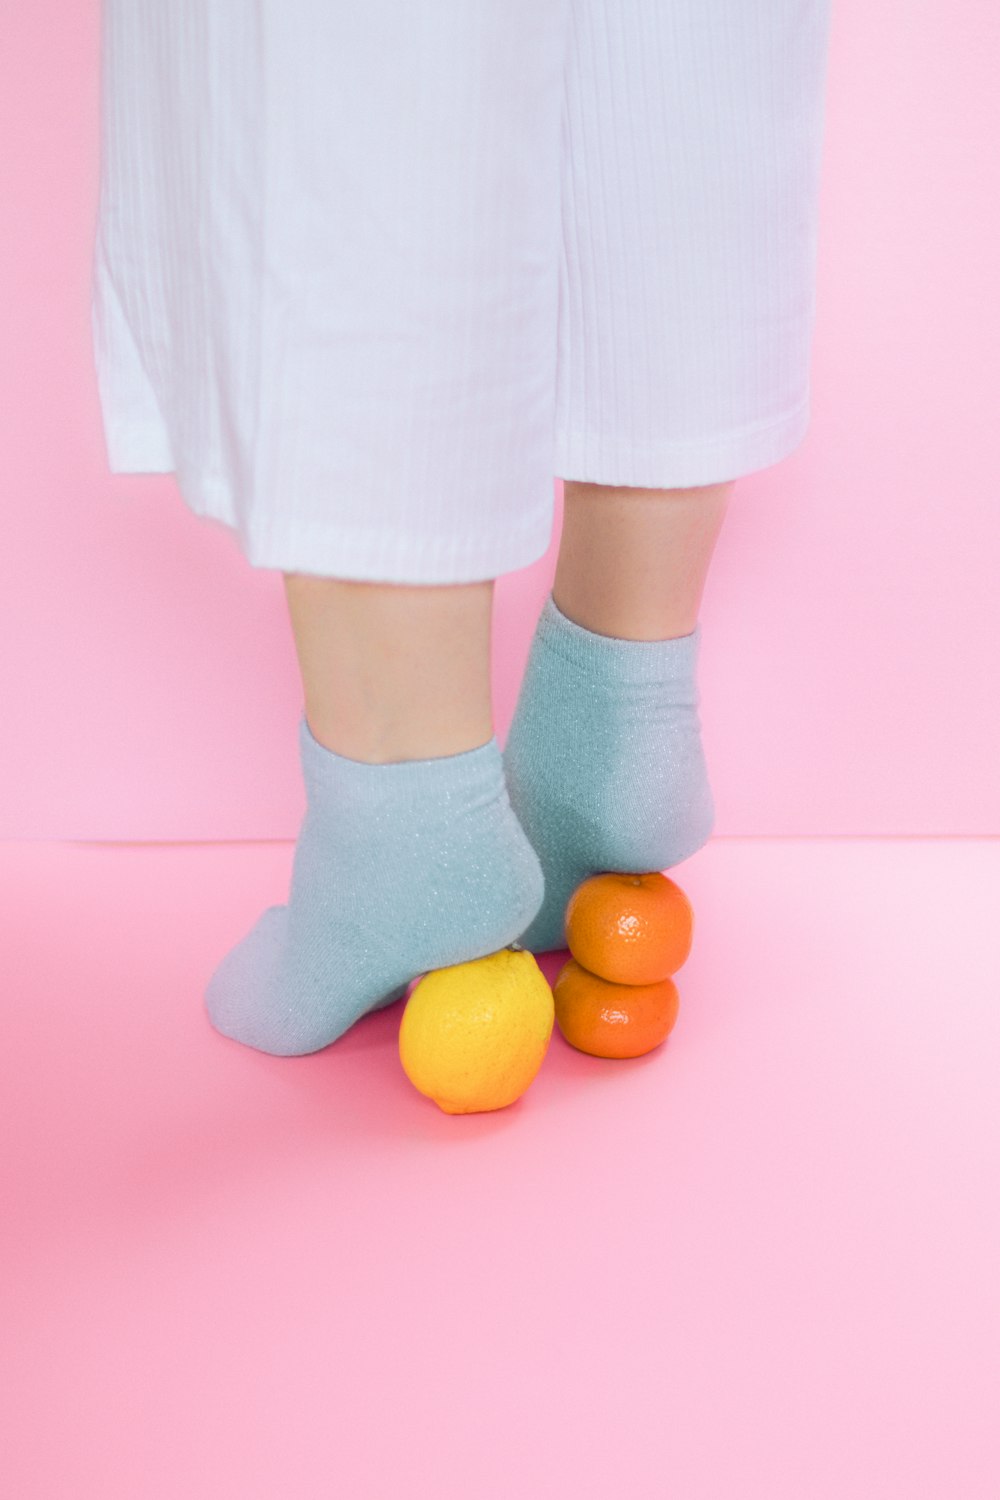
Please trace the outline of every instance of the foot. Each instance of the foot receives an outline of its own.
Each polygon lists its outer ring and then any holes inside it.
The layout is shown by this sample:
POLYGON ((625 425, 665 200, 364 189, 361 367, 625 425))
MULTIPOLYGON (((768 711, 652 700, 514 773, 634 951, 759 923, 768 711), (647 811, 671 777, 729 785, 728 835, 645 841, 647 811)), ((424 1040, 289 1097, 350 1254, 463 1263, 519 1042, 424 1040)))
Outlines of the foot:
POLYGON ((372 764, 342 757, 315 740, 303 713, 298 736, 308 804, 296 845, 288 905, 267 907, 244 938, 222 960, 209 981, 204 1000, 213 1027, 230 1038, 276 1056, 316 1052, 336 1040, 366 1012, 393 1004, 417 975, 485 955, 519 939, 541 905, 544 887, 540 864, 509 802, 497 739, 465 752, 431 759, 372 764))
POLYGON ((668 869, 705 845, 714 825, 714 806, 701 739, 696 674, 700 629, 684 636, 652 641, 627 640, 593 633, 564 616, 549 593, 539 619, 503 755, 510 801, 540 860, 545 880, 544 901, 519 942, 534 953, 566 947, 564 912, 571 893, 589 875, 606 871, 643 872, 668 869))

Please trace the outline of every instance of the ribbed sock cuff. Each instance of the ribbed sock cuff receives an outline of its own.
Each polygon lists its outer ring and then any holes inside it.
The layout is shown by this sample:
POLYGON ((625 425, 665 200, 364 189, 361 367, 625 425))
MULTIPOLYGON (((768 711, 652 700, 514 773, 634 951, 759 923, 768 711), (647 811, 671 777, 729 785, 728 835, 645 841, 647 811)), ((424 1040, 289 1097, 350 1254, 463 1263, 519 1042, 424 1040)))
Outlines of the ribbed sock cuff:
POLYGON ((498 795, 505 785, 501 752, 495 734, 483 745, 458 753, 433 758, 380 763, 369 763, 343 756, 318 742, 313 735, 303 711, 299 724, 299 739, 302 768, 307 788, 326 788, 331 794, 347 796, 354 802, 400 801, 412 796, 423 796, 431 792, 448 793, 458 799, 474 794, 498 795))
POLYGON ((589 630, 564 616, 549 592, 536 628, 536 639, 584 671, 602 672, 619 681, 671 683, 687 686, 695 681, 701 636, 700 622, 688 635, 660 640, 638 641, 603 635, 589 630))

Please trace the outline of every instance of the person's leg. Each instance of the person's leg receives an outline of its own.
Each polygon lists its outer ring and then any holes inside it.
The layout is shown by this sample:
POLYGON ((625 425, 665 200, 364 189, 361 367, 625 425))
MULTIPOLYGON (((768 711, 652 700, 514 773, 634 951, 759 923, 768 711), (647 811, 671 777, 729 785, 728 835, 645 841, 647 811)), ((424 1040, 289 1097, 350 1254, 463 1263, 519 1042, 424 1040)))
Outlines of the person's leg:
POLYGON ((697 711, 698 604, 731 482, 776 463, 800 444, 808 426, 819 164, 830 0, 781 0, 733 5, 730 0, 575 0, 566 69, 554 472, 565 479, 564 543, 553 588, 538 623, 504 753, 512 805, 539 852, 546 880, 545 904, 521 941, 535 951, 564 945, 564 904, 580 879, 597 870, 650 871, 674 865, 705 843, 715 822, 697 711))
POLYGON ((215 1029, 236 1040, 279 1056, 312 1052, 333 1042, 364 1013, 401 999, 411 979, 423 973, 490 953, 518 939, 541 905, 544 884, 539 860, 511 807, 492 723, 489 668, 492 582, 436 586, 383 584, 286 573, 286 594, 305 693, 298 737, 307 805, 296 844, 288 905, 269 907, 215 970, 204 998, 215 1029))
POLYGON ((571 620, 601 634, 638 640, 655 640, 693 633, 710 564, 734 483, 665 490, 616 487, 566 480, 564 484, 564 512, 557 566, 552 591, 556 606, 571 620))
POLYGON ((491 579, 537 560, 551 542, 562 82, 570 11, 568 0, 443 0, 428 7, 378 0, 373 5, 290 7, 299 18, 275 29, 257 64, 242 37, 273 106, 242 162, 266 159, 276 170, 225 186, 258 236, 244 252, 250 300, 228 299, 239 326, 222 331, 213 349, 232 358, 232 395, 209 405, 227 418, 219 451, 240 458, 232 505, 250 561, 283 572, 307 701, 299 735, 307 799, 287 907, 270 908, 209 983, 208 1010, 218 1029, 270 1052, 310 1052, 336 1039, 364 1010, 392 1000, 420 973, 486 954, 519 938, 543 899, 541 866, 509 803, 489 707, 488 620, 491 579), (268 224, 268 274, 260 278, 259 234, 268 224))
POLYGON ((503 755, 511 803, 539 855, 545 879, 544 902, 521 940, 526 948, 542 951, 565 946, 565 905, 579 882, 603 870, 634 872, 669 869, 703 846, 712 831, 714 807, 701 739, 696 674, 699 639, 698 614, 708 570, 734 481, 686 489, 654 490, 565 481, 563 526, 555 578, 536 630, 503 755))
POLYGON ((490 681, 490 652, 494 580, 439 586, 371 583, 286 573, 283 577, 304 691, 306 719, 315 738, 327 748, 358 761, 382 762, 454 754, 483 744, 493 733, 490 681))

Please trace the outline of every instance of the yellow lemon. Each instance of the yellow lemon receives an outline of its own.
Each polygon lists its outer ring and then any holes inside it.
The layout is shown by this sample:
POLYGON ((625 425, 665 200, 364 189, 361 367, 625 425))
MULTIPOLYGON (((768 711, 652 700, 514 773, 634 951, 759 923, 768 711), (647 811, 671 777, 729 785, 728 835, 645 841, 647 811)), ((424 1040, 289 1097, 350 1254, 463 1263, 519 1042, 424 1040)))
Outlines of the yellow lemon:
POLYGON ((399 1054, 403 1069, 413 1085, 446 1112, 454 1114, 495 1110, 511 1104, 525 1092, 541 1067, 554 1026, 553 991, 531 952, 515 944, 486 956, 432 971, 421 977, 409 996, 399 1027, 399 1054))

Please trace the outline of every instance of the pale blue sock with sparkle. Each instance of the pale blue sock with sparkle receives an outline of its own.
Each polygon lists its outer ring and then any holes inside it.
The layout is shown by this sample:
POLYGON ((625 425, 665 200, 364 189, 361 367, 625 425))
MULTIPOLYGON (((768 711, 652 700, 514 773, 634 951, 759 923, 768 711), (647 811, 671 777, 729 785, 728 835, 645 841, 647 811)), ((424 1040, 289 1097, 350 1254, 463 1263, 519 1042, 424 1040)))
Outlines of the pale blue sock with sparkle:
POLYGON ((546 883, 543 905, 519 941, 534 953, 565 947, 564 911, 572 891, 589 875, 606 871, 635 872, 666 871, 705 845, 714 825, 714 806, 702 744, 696 675, 701 626, 688 635, 654 641, 636 641, 597 634, 564 616, 549 593, 539 617, 503 754, 510 800, 539 857, 546 883))
POLYGON ((436 758, 375 764, 345 758, 316 741, 303 713, 299 725, 299 745, 307 802, 294 853, 288 905, 267 907, 244 938, 223 958, 208 983, 204 1001, 213 1026, 228 1037, 273 1055, 299 1055, 327 1047, 367 1012, 401 999, 410 980, 430 971, 489 954, 518 940, 540 907, 545 887, 539 861, 510 805, 497 737, 471 750, 436 758))

